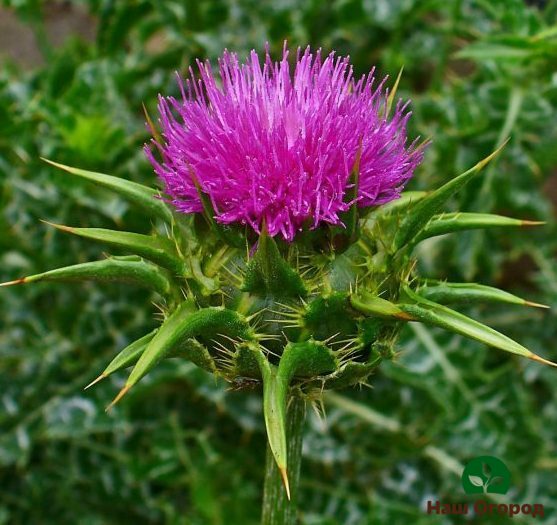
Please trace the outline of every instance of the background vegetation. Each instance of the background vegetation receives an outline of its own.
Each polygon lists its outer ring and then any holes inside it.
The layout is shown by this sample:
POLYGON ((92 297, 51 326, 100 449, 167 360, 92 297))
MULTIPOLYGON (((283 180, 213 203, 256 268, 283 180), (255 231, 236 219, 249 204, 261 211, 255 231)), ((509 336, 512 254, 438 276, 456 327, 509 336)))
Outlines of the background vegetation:
MULTIPOLYGON (((556 201, 557 197, 557 1, 525 3, 521 0, 231 0, 120 0, 72 1, 2 0, 0 22, 0 281, 102 256, 99 248, 47 228, 40 219, 77 226, 150 228, 144 217, 110 194, 58 172, 40 161, 42 157, 153 184, 155 180, 140 148, 147 138, 141 103, 154 112, 157 93, 176 93, 174 71, 184 72, 196 57, 216 58, 225 46, 242 54, 269 41, 277 54, 286 38, 291 46, 308 44, 350 55, 359 74, 376 64, 378 76, 395 75, 404 66, 400 95, 413 98, 412 132, 434 140, 411 187, 418 190, 442 183, 489 153, 506 135, 512 138, 500 159, 460 199, 459 210, 495 212, 549 222, 544 228, 507 232, 474 233, 424 242, 420 263, 430 276, 495 284, 554 307, 549 312, 490 306, 471 312, 547 358, 557 359, 556 201)), ((84 393, 82 389, 125 344, 145 333, 154 322, 149 293, 121 286, 39 284, 0 291, 0 524, 139 524, 248 525, 258 523, 262 482, 265 438, 259 396, 247 391, 234 392, 186 362, 172 360, 159 367, 108 415, 103 410, 125 378, 113 378, 84 393)), ((426 500, 467 501, 459 484, 463 464, 475 455, 496 455, 508 465, 513 477, 510 493, 501 501, 545 504, 546 514, 538 523, 557 522, 557 383, 555 371, 440 332, 417 326, 406 328, 397 362, 384 364, 368 389, 325 397, 326 423, 311 414, 307 423, 303 470, 301 524, 429 524, 466 522, 466 518, 426 516, 426 500)))

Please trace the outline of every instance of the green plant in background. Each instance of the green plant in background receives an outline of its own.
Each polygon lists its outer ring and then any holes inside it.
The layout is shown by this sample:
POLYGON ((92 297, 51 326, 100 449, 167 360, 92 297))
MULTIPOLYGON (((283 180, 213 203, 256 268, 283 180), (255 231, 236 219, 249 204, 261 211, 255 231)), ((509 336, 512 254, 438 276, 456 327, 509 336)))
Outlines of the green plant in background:
MULTIPOLYGON (((555 25, 555 1, 537 11, 520 0, 371 2, 262 2, 205 2, 198 10, 182 1, 71 2, 53 12, 54 2, 3 1, 36 25, 52 25, 61 12, 80 5, 97 19, 97 39, 92 43, 69 41, 60 49, 44 47, 46 64, 28 72, 4 63, 0 72, 1 281, 99 257, 99 247, 38 225, 39 218, 61 223, 152 233, 150 218, 102 188, 58 172, 38 160, 41 156, 143 182, 153 180, 139 148, 146 139, 140 103, 152 104, 157 92, 177 93, 170 70, 182 70, 200 55, 215 58, 224 46, 246 53, 266 40, 297 43, 311 42, 349 54, 359 73, 375 63, 381 73, 405 69, 398 91, 412 99, 411 135, 433 136, 435 141, 410 189, 433 188, 495 150, 508 113, 511 90, 520 87, 523 94, 503 157, 487 166, 496 191, 488 192, 489 206, 479 205, 478 194, 488 172, 474 179, 447 206, 448 210, 484 211, 548 221, 546 227, 519 231, 494 229, 433 237, 416 245, 419 274, 455 281, 473 280, 508 289, 553 306, 557 304, 554 223, 550 199, 554 188, 556 92, 552 78, 554 59, 546 54, 533 71, 529 58, 511 59, 485 54, 456 60, 457 51, 511 33, 528 39, 555 25), (108 118, 112 130, 98 133, 108 118), (120 138, 106 140, 116 128, 120 138)), ((108 286, 6 288, 0 296, 1 319, 0 522, 74 523, 77 516, 90 523, 118 523, 131 517, 140 523, 177 522, 185 515, 192 524, 256 524, 260 458, 264 455, 258 396, 248 390, 225 394, 226 385, 182 360, 165 360, 134 389, 134 394, 106 417, 103 412, 112 390, 122 386, 120 373, 109 378, 110 386, 79 393, 95 368, 101 370, 111 354, 156 327, 150 311, 151 291, 113 283, 108 286)), ((545 502, 548 524, 554 519, 556 396, 552 371, 496 352, 480 352, 476 343, 426 325, 407 323, 398 342, 399 360, 385 361, 373 379, 373 388, 326 395, 327 429, 310 413, 305 428, 303 496, 304 524, 431 523, 421 508, 427 495, 446 497, 462 493, 459 481, 464 462, 482 452, 504 458, 513 474, 513 497, 545 502)), ((495 302, 475 307, 463 303, 458 309, 499 329, 544 356, 555 346, 555 311, 513 308, 495 302)))
POLYGON ((239 387, 262 384, 264 413, 269 445, 262 519, 265 524, 295 523, 305 402, 317 402, 324 391, 366 383, 381 362, 395 357, 394 345, 404 324, 414 322, 435 326, 520 356, 557 367, 501 333, 450 308, 445 304, 482 301, 541 306, 488 286, 421 279, 415 270, 414 248, 425 239, 464 230, 535 225, 539 223, 480 213, 441 213, 447 201, 470 182, 498 154, 500 149, 435 191, 398 194, 422 158, 424 146, 406 146, 406 107, 400 103, 390 116, 397 86, 385 97, 380 87, 372 90, 373 76, 353 81, 347 60, 300 54, 292 81, 286 51, 281 62, 273 63, 268 55, 263 69, 255 52, 245 66, 239 66, 235 55, 225 54, 221 64, 222 89, 216 86, 208 65, 200 64, 201 84, 192 76, 184 100, 160 99, 162 135, 148 119, 161 160, 146 150, 174 207, 158 196, 159 191, 124 179, 50 162, 69 173, 115 192, 166 226, 164 235, 157 229, 150 235, 98 228, 54 227, 134 254, 65 267, 7 282, 3 286, 44 281, 98 280, 130 282, 153 290, 159 297, 162 325, 123 349, 90 386, 119 370, 134 366, 125 385, 110 406, 116 403, 163 359, 179 357, 239 387), (173 117, 176 110, 185 124, 173 117))

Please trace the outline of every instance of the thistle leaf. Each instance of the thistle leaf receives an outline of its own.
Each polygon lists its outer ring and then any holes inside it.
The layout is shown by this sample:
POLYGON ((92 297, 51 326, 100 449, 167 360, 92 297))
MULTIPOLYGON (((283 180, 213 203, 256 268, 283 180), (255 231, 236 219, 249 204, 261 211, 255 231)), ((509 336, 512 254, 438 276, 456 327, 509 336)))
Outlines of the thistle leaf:
POLYGON ((101 380, 107 377, 113 373, 130 366, 136 363, 147 346, 147 345, 153 338, 157 330, 153 330, 153 331, 130 344, 115 357, 95 380, 85 387, 86 390, 101 380))
POLYGON ((423 298, 411 290, 405 289, 406 294, 417 304, 398 304, 401 309, 415 320, 427 324, 440 327, 452 332, 460 334, 501 350, 521 356, 552 366, 557 367, 557 364, 538 356, 510 338, 489 327, 451 309, 423 298))
POLYGON ((435 216, 432 219, 410 243, 415 244, 425 239, 454 232, 465 230, 490 228, 495 227, 518 227, 540 225, 545 223, 541 222, 522 220, 493 214, 473 213, 448 213, 435 216))
POLYGON ((428 280, 424 285, 417 289, 417 293, 421 296, 431 301, 443 304, 481 302, 496 302, 529 306, 544 308, 548 308, 547 306, 525 300, 508 292, 492 287, 484 285, 472 283, 454 283, 428 280))
POLYGON ((196 338, 200 343, 211 342, 221 336, 240 339, 251 339, 252 335, 249 326, 243 316, 234 311, 219 307, 210 307, 200 310, 196 310, 192 302, 186 301, 179 306, 164 322, 153 339, 148 345, 130 374, 122 393, 118 395, 112 405, 144 376, 157 365, 159 361, 170 354, 175 355, 182 349, 189 339, 196 338))
POLYGON ((297 271, 291 268, 281 255, 274 239, 267 234, 265 227, 259 238, 256 252, 247 266, 242 290, 262 296, 272 296, 276 298, 291 297, 303 297, 308 295, 303 282, 297 271))
POLYGON ((171 290, 171 286, 169 280, 159 268, 144 261, 139 257, 110 257, 104 260, 73 265, 22 278, 2 284, 0 286, 5 286, 45 281, 45 282, 66 281, 79 281, 90 280, 112 282, 118 281, 138 284, 152 289, 162 295, 168 294, 171 290))
POLYGON ((354 295, 350 298, 352 306, 357 310, 367 315, 376 315, 394 319, 410 321, 417 321, 427 324, 440 327, 502 350, 552 366, 557 367, 557 364, 547 360, 533 353, 515 341, 491 328, 451 309, 428 300, 406 287, 404 292, 413 303, 403 303, 395 304, 380 298, 364 294, 354 295))
POLYGON ((436 190, 430 193, 409 210, 402 220, 395 236, 393 248, 396 251, 408 244, 424 229, 431 219, 450 198, 461 189, 477 174, 496 156, 497 156, 506 144, 506 141, 490 155, 465 172, 451 180, 436 190))
POLYGON ((269 445, 282 476, 288 496, 289 498, 289 491, 287 471, 287 448, 286 421, 287 399, 290 382, 294 376, 310 376, 326 374, 334 371, 339 364, 332 351, 322 343, 311 340, 303 342, 287 344, 282 355, 278 366, 271 365, 259 347, 252 347, 253 355, 260 368, 264 386, 263 401, 264 415, 269 445))
POLYGON ((182 275, 184 272, 184 263, 181 261, 174 245, 170 240, 162 237, 139 234, 131 232, 126 232, 97 228, 77 228, 54 224, 47 222, 47 224, 65 232, 129 251, 166 268, 176 275, 182 275))
MULTIPOLYGON (((120 370, 136 364, 155 335, 158 329, 156 329, 149 334, 134 342, 127 347, 116 356, 98 378, 84 388, 89 388, 104 378, 120 370)), ((201 368, 213 374, 216 370, 216 366, 206 347, 194 339, 187 339, 181 346, 177 347, 166 356, 167 358, 180 357, 192 362, 201 368)))
POLYGON ((169 223, 172 223, 172 214, 170 210, 163 201, 159 197, 159 191, 155 189, 121 178, 99 173, 84 170, 68 166, 43 158, 44 161, 67 172, 95 183, 117 193, 129 201, 146 211, 150 216, 159 218, 169 223))
POLYGON ((367 315, 376 316, 408 321, 415 320, 412 316, 408 314, 398 305, 374 295, 364 292, 357 294, 350 295, 350 303, 354 309, 367 315))
POLYGON ((269 362, 259 347, 255 347, 253 350, 254 355, 259 365, 263 381, 263 407, 265 423, 269 445, 278 468, 281 473, 287 494, 289 498, 289 489, 287 469, 286 413, 286 407, 288 388, 288 382, 286 377, 278 375, 278 368, 269 362))
POLYGON ((115 372, 128 367, 135 363, 140 357, 150 341, 152 340, 158 330, 156 329, 132 343, 119 353, 108 365, 103 372, 103 376, 107 376, 115 372))

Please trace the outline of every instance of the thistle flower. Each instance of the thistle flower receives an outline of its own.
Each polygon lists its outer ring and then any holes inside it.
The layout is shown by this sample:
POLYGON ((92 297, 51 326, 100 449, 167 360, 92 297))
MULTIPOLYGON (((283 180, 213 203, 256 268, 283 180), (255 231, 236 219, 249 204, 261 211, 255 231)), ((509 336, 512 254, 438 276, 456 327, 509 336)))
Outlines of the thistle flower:
POLYGON ((306 225, 315 229, 320 223, 341 224, 341 216, 350 206, 350 173, 360 153, 359 183, 356 198, 359 208, 382 204, 396 199, 422 158, 423 148, 416 148, 416 143, 406 146, 407 104, 398 103, 391 118, 388 114, 388 93, 383 90, 384 81, 375 87, 373 71, 355 80, 348 57, 336 57, 333 52, 323 59, 320 50, 313 55, 308 46, 303 53, 298 49, 293 74, 288 60, 290 51, 285 46, 281 61, 273 62, 267 49, 263 64, 254 50, 243 65, 234 53, 225 52, 219 62, 219 83, 207 62, 197 62, 200 77, 197 81, 192 68, 185 87, 179 78, 182 101, 169 97, 159 97, 163 144, 157 144, 163 160, 159 164, 147 146, 146 152, 176 209, 183 213, 202 212, 202 205, 196 185, 210 198, 217 222, 247 224, 259 233, 265 223, 270 237, 280 235, 289 242, 306 225))
MULTIPOLYGON (((160 98, 162 137, 156 141, 163 160, 159 163, 148 153, 178 212, 154 189, 116 177, 51 163, 69 173, 113 190, 168 228, 153 228, 152 234, 52 225, 59 229, 133 254, 65 267, 11 281, 0 286, 37 282, 82 280, 119 281, 151 288, 164 319, 159 327, 121 350, 93 383, 133 365, 129 377, 112 404, 116 403, 162 360, 172 357, 183 358, 235 385, 260 383, 269 445, 265 493, 276 503, 264 505, 270 514, 263 523, 275 523, 280 479, 290 497, 288 469, 293 474, 292 499, 296 498, 296 477, 301 451, 301 424, 306 400, 315 401, 324 391, 365 383, 383 360, 395 358, 397 337, 407 322, 419 322, 444 329, 516 355, 557 367, 501 333, 446 306, 481 301, 542 307, 500 290, 477 284, 434 281, 418 275, 413 249, 424 239, 468 229, 531 226, 534 222, 481 213, 442 213, 445 202, 472 180, 502 148, 432 192, 404 192, 398 200, 364 214, 361 209, 395 199, 423 156, 421 148, 406 144, 407 105, 398 105, 391 120, 388 116, 393 97, 372 86, 372 74, 354 82, 347 58, 312 56, 308 49, 300 56, 291 79, 286 49, 281 62, 273 63, 268 54, 262 68, 255 52, 248 63, 240 67, 235 55, 226 53, 221 62, 221 89, 206 64, 199 64, 202 80, 188 82, 181 101, 160 98), (253 230, 226 226, 237 222, 251 226, 259 235, 255 244, 253 230), (312 228, 327 226, 294 238, 307 223, 312 228), (276 243, 277 234, 292 243, 276 243), (198 221, 193 213, 202 213, 206 221, 198 221)), ((295 512, 289 512, 287 523, 295 523, 295 512)))

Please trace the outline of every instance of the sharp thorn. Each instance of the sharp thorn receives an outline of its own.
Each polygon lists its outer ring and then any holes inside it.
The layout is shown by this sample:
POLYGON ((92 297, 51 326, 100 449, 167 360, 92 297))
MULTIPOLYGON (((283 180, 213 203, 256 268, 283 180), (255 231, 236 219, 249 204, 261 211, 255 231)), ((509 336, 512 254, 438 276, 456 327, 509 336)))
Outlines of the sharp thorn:
POLYGON ((536 221, 526 220, 522 220, 521 223, 522 226, 534 226, 543 225, 547 224, 546 221, 536 221))
POLYGON ((555 363, 546 359, 543 358, 535 354, 532 354, 528 356, 528 357, 533 360, 550 366, 555 367, 557 368, 557 363, 555 363))
POLYGON ((286 467, 279 467, 279 469, 285 489, 286 490, 287 498, 290 502, 291 498, 289 483, 286 467))
POLYGON ((132 385, 125 385, 120 391, 110 404, 109 404, 105 410, 105 412, 107 412, 117 403, 123 398, 130 389, 132 385))
POLYGON ((40 219, 40 223, 41 222, 55 228, 63 231, 72 233, 74 229, 74 228, 64 225, 53 223, 46 220, 40 219))
POLYGON ((496 150, 492 152, 489 156, 482 160, 477 163, 472 169, 476 171, 480 171, 482 169, 501 152, 504 147, 506 146, 510 139, 510 137, 507 137, 499 146, 496 150))
POLYGON ((107 374, 103 373, 95 379, 86 386, 85 385, 84 390, 86 390, 93 386, 94 385, 99 382, 103 379, 107 377, 107 374))
POLYGON ((26 278, 24 277, 19 279, 18 279, 2 283, 0 283, 0 287, 10 286, 20 284, 22 284, 26 282, 26 278))
POLYGON ((547 305, 529 301, 524 301, 524 305, 533 307, 546 309, 550 309, 551 307, 547 305))
POLYGON ((61 167, 62 165, 46 158, 41 156, 40 159, 45 162, 56 167, 61 167))

